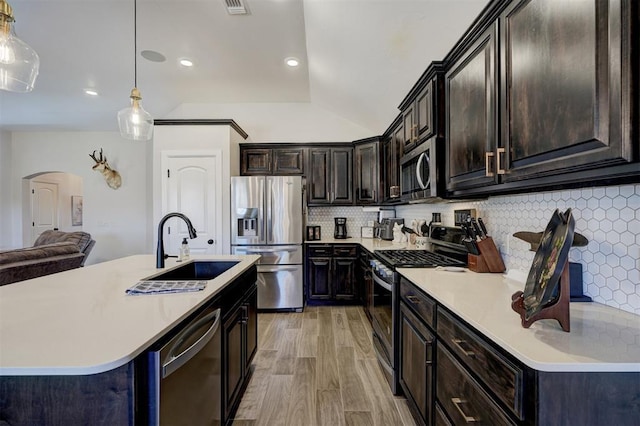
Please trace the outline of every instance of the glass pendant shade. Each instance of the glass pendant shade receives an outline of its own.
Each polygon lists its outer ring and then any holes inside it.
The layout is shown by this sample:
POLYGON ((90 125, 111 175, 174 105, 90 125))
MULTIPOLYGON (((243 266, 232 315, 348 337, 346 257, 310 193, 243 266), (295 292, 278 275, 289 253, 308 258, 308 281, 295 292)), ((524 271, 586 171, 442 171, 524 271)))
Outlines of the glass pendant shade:
POLYGON ((17 37, 11 25, 14 21, 11 7, 4 0, 0 0, 0 89, 13 92, 25 93, 32 91, 39 71, 39 56, 32 48, 17 37))
POLYGON ((122 137, 132 140, 146 141, 151 139, 153 132, 153 119, 151 115, 143 109, 140 102, 142 98, 138 89, 134 87, 131 92, 131 106, 120 110, 117 115, 120 132, 122 137))
POLYGON ((137 88, 137 1, 134 0, 134 86, 130 94, 131 106, 120 110, 117 115, 120 132, 122 137, 132 140, 146 141, 151 139, 153 132, 153 126, 154 122, 152 116, 142 108, 141 103, 142 98, 140 92, 137 88))

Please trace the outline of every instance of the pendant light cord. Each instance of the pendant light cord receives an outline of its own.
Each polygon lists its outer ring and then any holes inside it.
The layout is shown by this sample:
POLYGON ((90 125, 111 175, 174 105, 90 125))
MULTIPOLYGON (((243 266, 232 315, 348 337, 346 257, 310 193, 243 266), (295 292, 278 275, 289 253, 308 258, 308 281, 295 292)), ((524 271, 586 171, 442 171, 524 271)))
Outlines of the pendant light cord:
POLYGON ((137 0, 134 0, 134 87, 138 88, 137 87, 137 0))

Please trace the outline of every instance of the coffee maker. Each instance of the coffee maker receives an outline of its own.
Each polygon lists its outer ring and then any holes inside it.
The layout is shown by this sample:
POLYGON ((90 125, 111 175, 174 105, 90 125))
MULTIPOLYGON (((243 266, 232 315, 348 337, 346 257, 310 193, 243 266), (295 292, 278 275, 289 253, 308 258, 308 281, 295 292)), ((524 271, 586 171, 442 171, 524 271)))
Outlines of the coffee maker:
POLYGON ((344 217, 338 217, 334 218, 334 222, 335 220, 334 237, 336 239, 346 239, 347 237, 346 218, 344 217))

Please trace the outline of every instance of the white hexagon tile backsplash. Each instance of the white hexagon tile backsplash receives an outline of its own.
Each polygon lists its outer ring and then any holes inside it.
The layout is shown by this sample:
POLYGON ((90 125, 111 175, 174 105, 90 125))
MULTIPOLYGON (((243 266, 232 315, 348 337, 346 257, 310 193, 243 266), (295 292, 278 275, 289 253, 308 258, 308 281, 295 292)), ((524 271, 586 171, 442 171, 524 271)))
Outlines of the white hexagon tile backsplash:
POLYGON ((499 196, 480 201, 446 204, 428 204, 396 207, 396 215, 408 219, 431 219, 431 212, 441 212, 444 224, 453 225, 454 209, 474 208, 486 223, 489 232, 497 243, 508 269, 518 269, 528 273, 535 253, 529 250, 529 244, 512 236, 517 231, 543 231, 556 208, 563 210, 571 208, 576 222, 575 231, 585 236, 590 241, 586 247, 575 247, 570 250, 570 261, 583 264, 583 292, 598 302, 640 315, 640 184, 635 184, 506 196, 499 196))

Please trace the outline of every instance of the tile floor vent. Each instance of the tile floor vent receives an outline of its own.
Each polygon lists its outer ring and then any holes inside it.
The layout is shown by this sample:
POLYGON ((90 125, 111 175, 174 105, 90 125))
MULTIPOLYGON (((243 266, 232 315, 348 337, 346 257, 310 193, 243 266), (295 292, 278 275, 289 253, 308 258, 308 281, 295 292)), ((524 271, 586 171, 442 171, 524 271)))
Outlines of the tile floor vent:
POLYGON ((229 14, 232 15, 236 15, 247 14, 248 12, 243 0, 224 0, 225 5, 229 14))

